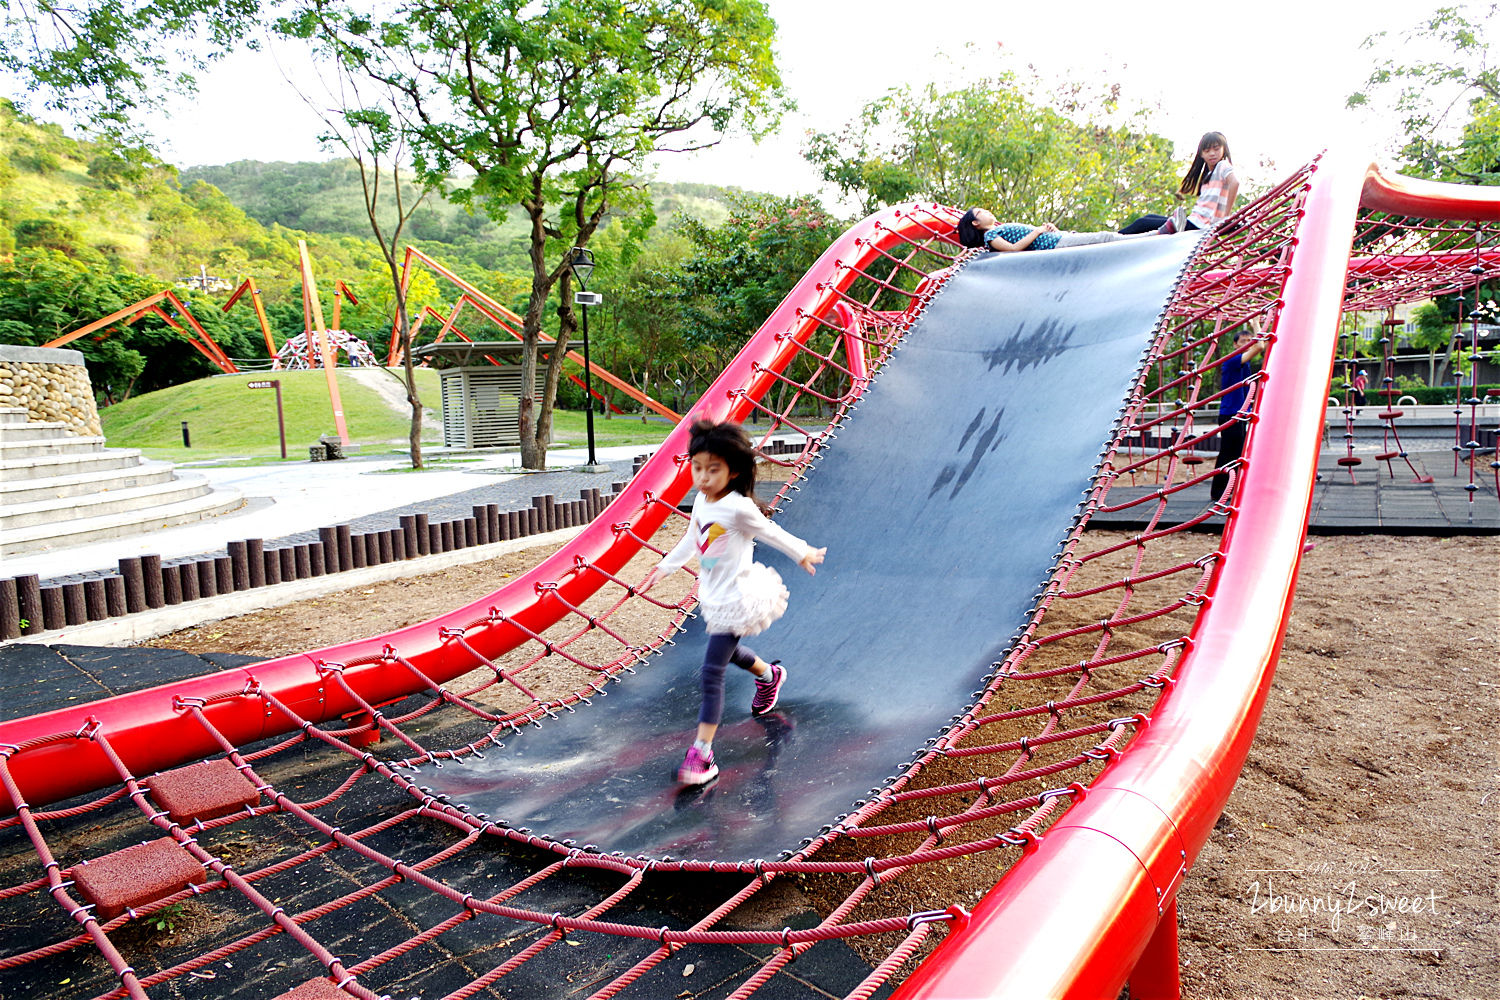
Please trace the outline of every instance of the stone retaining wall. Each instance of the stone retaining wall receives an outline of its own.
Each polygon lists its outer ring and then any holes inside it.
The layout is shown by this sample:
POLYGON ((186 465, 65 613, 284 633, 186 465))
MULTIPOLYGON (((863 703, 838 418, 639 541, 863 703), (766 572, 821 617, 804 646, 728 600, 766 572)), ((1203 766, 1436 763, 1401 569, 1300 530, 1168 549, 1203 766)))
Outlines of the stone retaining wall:
POLYGON ((17 407, 27 409, 31 421, 62 423, 69 433, 78 436, 102 436, 102 429, 89 376, 82 353, 74 350, 0 345, 0 408, 17 407))

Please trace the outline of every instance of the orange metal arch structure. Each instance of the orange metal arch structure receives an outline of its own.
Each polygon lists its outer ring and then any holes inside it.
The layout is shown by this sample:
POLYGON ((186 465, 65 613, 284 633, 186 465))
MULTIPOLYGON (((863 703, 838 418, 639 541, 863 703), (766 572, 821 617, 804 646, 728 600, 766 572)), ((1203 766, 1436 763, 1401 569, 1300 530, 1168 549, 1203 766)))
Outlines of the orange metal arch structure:
MULTIPOLYGON (((441 336, 451 328, 465 304, 471 305, 507 333, 519 340, 524 339, 521 331, 524 321, 521 317, 415 247, 408 246, 403 266, 402 293, 408 289, 414 263, 420 262, 457 287, 462 293, 450 316, 445 318, 441 336)), ((681 420, 682 416, 596 364, 590 364, 592 373, 604 382, 674 423, 681 420)), ((399 362, 399 320, 393 322, 387 364, 394 366, 399 362)), ((578 352, 568 351, 566 358, 581 367, 585 359, 578 352)), ((555 339, 539 333, 542 343, 552 343, 555 339)), ((582 384, 580 380, 570 375, 575 383, 582 384)))
POLYGON ((101 331, 95 339, 101 339, 109 334, 108 328, 117 323, 129 325, 147 315, 155 315, 183 336, 201 354, 222 371, 228 374, 234 374, 240 371, 191 313, 184 303, 170 290, 164 290, 41 345, 48 348, 60 347, 86 336, 101 331), (186 327, 180 323, 162 307, 162 302, 167 302, 186 323, 186 327))

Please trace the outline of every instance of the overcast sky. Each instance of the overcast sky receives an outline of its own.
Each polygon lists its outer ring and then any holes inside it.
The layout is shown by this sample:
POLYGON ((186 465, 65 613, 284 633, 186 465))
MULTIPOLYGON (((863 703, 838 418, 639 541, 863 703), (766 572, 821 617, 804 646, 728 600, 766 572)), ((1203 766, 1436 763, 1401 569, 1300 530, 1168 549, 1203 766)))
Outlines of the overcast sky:
MULTIPOLYGON (((1404 32, 1439 4, 1431 0, 1274 0, 1224 5, 1080 0, 1063 3, 1004 0, 768 0, 778 27, 778 57, 785 84, 800 108, 758 146, 734 139, 703 153, 659 158, 655 175, 666 180, 695 180, 787 194, 818 190, 818 176, 799 154, 807 130, 835 130, 868 102, 894 86, 957 81, 965 71, 959 60, 981 58, 972 75, 988 75, 1001 65, 988 59, 1004 51, 1016 65, 1034 64, 1043 75, 1121 83, 1126 99, 1159 108, 1154 121, 1186 157, 1202 131, 1221 130, 1229 139, 1236 164, 1252 181, 1271 182, 1259 162, 1273 160, 1277 176, 1334 143, 1377 159, 1395 136, 1392 116, 1346 111, 1343 101, 1369 74, 1375 56, 1359 46, 1374 31, 1404 32)), ((300 160, 331 158, 315 141, 319 123, 280 74, 296 68, 297 50, 286 49, 280 67, 270 54, 236 55, 203 77, 199 101, 154 124, 165 158, 180 165, 218 164, 241 159, 300 160)))

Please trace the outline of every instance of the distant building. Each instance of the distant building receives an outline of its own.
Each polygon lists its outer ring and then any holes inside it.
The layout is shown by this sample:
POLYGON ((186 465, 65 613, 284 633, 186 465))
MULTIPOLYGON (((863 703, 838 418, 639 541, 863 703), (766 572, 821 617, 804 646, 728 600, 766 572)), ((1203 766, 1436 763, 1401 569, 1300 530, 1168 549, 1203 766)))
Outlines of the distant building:
POLYGON ((206 265, 200 265, 200 274, 176 279, 176 286, 206 292, 231 291, 235 285, 229 280, 207 274, 206 265))

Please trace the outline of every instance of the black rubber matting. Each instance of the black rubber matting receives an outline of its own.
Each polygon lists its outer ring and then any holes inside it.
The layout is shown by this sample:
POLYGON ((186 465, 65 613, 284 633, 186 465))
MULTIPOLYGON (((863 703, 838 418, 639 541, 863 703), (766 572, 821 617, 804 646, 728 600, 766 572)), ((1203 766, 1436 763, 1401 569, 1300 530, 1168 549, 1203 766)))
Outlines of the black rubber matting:
POLYGON ((192 654, 184 651, 149 647, 119 648, 58 644, 9 643, 0 646, 0 719, 15 719, 144 689, 182 679, 217 672, 260 661, 262 658, 225 653, 192 654))
POLYGON ((758 558, 780 570, 792 594, 787 616, 749 644, 766 659, 782 659, 791 672, 777 714, 757 721, 747 715, 753 689, 748 673, 730 668, 724 724, 714 745, 722 776, 705 790, 681 791, 673 779, 696 723, 704 634, 697 620, 661 655, 615 684, 592 706, 514 735, 483 759, 422 770, 417 783, 513 827, 627 854, 744 861, 792 849, 906 766, 917 749, 966 706, 1018 630, 1076 513, 1163 305, 1194 243, 1190 239, 1148 238, 1096 247, 982 257, 965 267, 939 294, 779 520, 789 531, 828 549, 827 561, 812 578, 764 545, 758 558))

